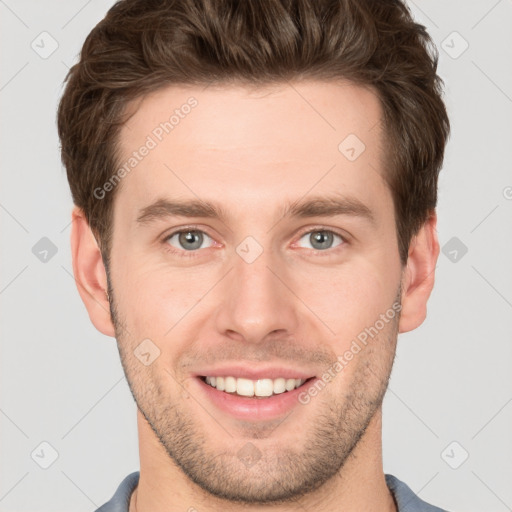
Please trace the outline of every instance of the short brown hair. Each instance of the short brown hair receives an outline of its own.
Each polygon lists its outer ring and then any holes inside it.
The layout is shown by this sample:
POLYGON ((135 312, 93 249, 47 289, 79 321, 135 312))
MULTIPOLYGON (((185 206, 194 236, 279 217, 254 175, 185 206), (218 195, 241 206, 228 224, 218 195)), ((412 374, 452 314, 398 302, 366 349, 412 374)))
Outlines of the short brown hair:
POLYGON ((126 106, 131 101, 166 86, 241 83, 255 86, 304 79, 343 79, 375 90, 383 106, 385 145, 386 179, 393 196, 400 258, 405 265, 411 239, 434 210, 437 202, 437 182, 450 129, 448 117, 442 98, 442 81, 437 74, 438 53, 424 26, 414 22, 407 6, 399 0, 122 0, 114 5, 86 38, 78 63, 71 68, 58 111, 58 126, 63 164, 66 168, 74 203, 82 209, 99 243, 104 261, 108 269, 112 232, 112 211, 117 188, 99 201, 92 192, 115 174, 118 164, 118 140, 120 128, 126 119, 126 106))

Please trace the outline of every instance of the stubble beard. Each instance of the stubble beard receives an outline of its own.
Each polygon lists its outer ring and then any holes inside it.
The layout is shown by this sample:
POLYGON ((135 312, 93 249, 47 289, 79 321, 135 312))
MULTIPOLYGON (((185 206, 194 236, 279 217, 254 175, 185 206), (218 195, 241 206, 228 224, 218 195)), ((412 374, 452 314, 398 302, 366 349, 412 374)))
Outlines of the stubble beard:
MULTIPOLYGON (((316 490, 335 476, 339 474, 365 432, 374 415, 379 411, 388 385, 395 354, 399 314, 362 351, 364 360, 358 361, 359 355, 353 360, 357 365, 350 388, 340 398, 325 388, 310 404, 321 399, 321 406, 315 407, 318 412, 309 420, 304 428, 301 447, 290 447, 285 444, 287 428, 300 429, 305 423, 293 425, 293 411, 280 426, 248 425, 237 432, 237 437, 233 438, 218 425, 223 418, 207 418, 206 424, 195 421, 179 403, 183 398, 179 388, 174 398, 162 383, 169 380, 155 374, 152 367, 143 367, 133 354, 135 343, 126 336, 113 293, 109 285, 111 313, 122 364, 132 395, 139 409, 168 455, 187 477, 208 494, 237 504, 276 504, 290 502, 316 490), (253 464, 247 465, 238 455, 240 449, 250 443, 260 458, 253 464), (226 438, 220 450, 209 446, 208 439, 214 429, 226 438), (272 441, 279 435, 279 441, 272 441), (385 348, 376 344, 386 344, 385 348)), ((311 407, 307 404, 296 407, 311 407)))

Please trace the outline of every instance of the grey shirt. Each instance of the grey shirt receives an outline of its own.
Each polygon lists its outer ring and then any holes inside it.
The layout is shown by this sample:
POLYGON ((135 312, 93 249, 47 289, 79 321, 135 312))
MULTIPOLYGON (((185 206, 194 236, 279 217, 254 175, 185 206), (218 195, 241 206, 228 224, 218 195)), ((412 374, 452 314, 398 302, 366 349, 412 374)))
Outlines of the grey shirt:
MULTIPOLYGON (((399 512, 447 512, 446 510, 430 505, 419 498, 408 486, 393 475, 387 474, 385 476, 387 485, 394 497, 399 512)), ((139 477, 139 472, 134 472, 127 476, 120 485, 111 500, 99 508, 96 512, 128 512, 130 499, 132 493, 135 489, 138 483, 139 477)))

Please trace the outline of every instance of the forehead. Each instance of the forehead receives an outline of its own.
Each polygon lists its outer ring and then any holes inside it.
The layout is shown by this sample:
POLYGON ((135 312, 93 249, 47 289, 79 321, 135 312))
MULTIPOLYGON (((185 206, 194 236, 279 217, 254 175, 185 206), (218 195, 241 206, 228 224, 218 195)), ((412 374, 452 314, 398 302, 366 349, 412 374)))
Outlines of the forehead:
POLYGON ((118 190, 119 201, 140 207, 165 196, 190 198, 219 199, 246 208, 267 201, 269 206, 284 199, 293 201, 313 190, 317 195, 334 189, 369 199, 369 194, 386 187, 382 177, 383 162, 380 101, 373 91, 345 82, 331 82, 303 81, 262 87, 228 86, 174 86, 159 90, 132 104, 133 113, 119 134, 120 163, 127 170, 118 190))

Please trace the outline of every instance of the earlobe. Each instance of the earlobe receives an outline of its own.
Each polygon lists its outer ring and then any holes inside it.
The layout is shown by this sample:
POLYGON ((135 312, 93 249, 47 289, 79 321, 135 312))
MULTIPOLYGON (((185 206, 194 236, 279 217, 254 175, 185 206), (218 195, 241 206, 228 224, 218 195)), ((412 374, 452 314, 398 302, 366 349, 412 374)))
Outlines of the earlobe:
POLYGON ((402 307, 399 325, 399 332, 403 333, 413 330, 423 323, 426 317, 427 307, 427 302, 433 288, 435 279, 435 270, 439 253, 439 245, 436 228, 437 218, 434 210, 428 219, 411 241, 407 264, 404 271, 402 295, 402 307))
POLYGON ((109 302, 107 298, 107 282, 106 273, 99 247, 82 210, 75 206, 72 212, 71 247, 74 276, 78 291, 87 310, 92 323, 99 331, 108 336, 115 337, 115 330, 111 319, 109 302))

